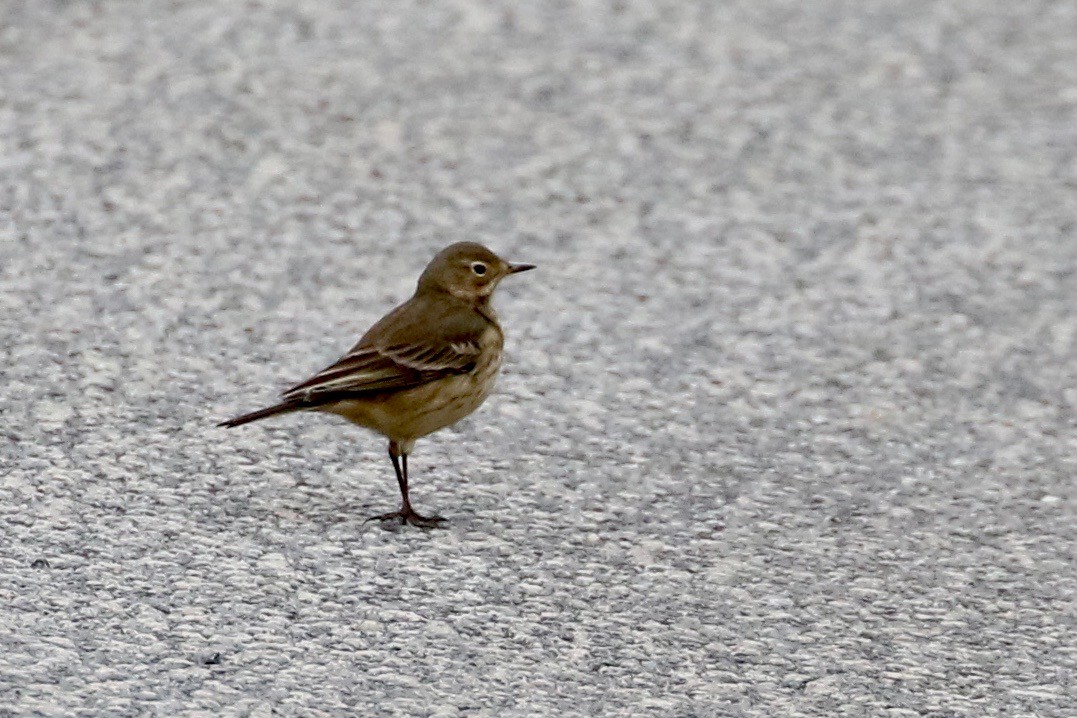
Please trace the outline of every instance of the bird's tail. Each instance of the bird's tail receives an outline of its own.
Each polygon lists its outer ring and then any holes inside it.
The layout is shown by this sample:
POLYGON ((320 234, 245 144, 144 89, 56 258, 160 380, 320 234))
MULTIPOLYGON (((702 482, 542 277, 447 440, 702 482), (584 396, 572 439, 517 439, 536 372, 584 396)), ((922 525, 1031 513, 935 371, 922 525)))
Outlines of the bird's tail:
POLYGON ((227 427, 234 427, 275 415, 287 413, 298 410, 301 407, 295 403, 286 401, 272 406, 241 415, 219 423, 218 426, 227 427))

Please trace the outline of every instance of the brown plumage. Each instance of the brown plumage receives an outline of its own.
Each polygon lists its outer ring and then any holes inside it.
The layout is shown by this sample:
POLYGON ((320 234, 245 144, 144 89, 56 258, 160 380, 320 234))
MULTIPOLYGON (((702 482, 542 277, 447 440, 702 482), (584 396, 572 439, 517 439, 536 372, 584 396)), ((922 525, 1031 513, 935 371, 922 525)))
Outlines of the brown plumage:
POLYGON ((219 425, 233 427, 271 416, 305 410, 314 410, 339 415, 360 426, 374 430, 389 439, 389 452, 401 490, 402 504, 400 511, 375 517, 423 526, 435 526, 442 518, 421 516, 411 508, 408 490, 407 458, 417 439, 459 421, 479 407, 492 390, 501 361, 503 334, 489 300, 503 277, 533 268, 531 264, 509 264, 478 243, 465 242, 451 245, 434 257, 420 278, 415 294, 372 326, 351 350, 336 362, 283 393, 281 403, 230 419, 219 425))

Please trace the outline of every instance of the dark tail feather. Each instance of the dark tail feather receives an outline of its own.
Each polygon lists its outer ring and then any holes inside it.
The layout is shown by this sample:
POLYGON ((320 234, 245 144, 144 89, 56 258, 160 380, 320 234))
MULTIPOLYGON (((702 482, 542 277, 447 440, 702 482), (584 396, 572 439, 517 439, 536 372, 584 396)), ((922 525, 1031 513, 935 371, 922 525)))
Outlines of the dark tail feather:
POLYGON ((283 402, 278 404, 252 412, 238 416, 228 420, 219 423, 218 426, 225 427, 233 427, 238 426, 274 415, 293 412, 301 407, 291 402, 283 402))

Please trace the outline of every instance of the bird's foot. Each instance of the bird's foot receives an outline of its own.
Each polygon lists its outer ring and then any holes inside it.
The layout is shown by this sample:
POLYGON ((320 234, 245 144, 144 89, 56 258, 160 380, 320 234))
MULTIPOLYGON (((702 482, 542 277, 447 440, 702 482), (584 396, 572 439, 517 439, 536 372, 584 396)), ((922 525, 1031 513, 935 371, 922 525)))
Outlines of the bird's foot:
POLYGON ((389 513, 373 516, 367 519, 367 522, 374 521, 386 521, 399 520, 402 526, 408 524, 423 528, 435 528, 446 522, 445 518, 438 516, 424 516, 419 514, 409 507, 404 507, 397 511, 389 513))

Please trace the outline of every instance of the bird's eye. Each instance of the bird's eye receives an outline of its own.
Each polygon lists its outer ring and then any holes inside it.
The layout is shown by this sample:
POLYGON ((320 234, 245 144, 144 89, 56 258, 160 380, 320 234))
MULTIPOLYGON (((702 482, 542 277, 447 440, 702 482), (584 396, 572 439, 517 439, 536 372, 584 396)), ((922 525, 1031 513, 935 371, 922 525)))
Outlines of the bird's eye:
POLYGON ((472 271, 478 276, 482 276, 486 274, 488 270, 488 268, 486 264, 482 262, 474 262, 471 266, 472 271))

